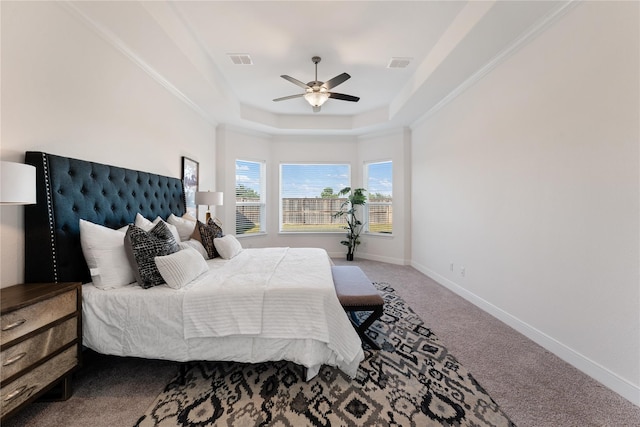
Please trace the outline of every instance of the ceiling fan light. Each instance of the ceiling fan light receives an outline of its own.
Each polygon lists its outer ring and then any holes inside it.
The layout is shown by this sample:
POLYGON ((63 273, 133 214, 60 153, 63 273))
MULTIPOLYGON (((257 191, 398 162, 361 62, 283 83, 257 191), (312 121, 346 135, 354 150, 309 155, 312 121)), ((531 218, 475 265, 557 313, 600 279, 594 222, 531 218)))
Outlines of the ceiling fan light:
POLYGON ((323 105, 327 100, 329 98, 329 94, 325 92, 307 92, 304 96, 304 97, 311 106, 315 107, 319 107, 323 105))

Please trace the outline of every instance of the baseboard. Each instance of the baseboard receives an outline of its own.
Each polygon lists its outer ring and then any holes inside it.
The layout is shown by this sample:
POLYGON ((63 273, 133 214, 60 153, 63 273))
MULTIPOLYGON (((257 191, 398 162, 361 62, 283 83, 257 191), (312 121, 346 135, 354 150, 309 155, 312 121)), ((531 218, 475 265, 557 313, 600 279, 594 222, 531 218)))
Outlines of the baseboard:
MULTIPOLYGON (((402 265, 410 265, 409 261, 402 259, 375 255, 364 252, 357 252, 353 258, 357 260, 358 258, 368 260, 387 263, 391 264, 402 265)), ((330 252, 329 255, 332 258, 346 258, 346 254, 343 252, 338 253, 334 252, 330 252)))
POLYGON ((516 330, 573 366, 588 375, 634 404, 640 407, 640 387, 619 376, 608 369, 553 338, 471 292, 452 281, 430 269, 412 261, 411 266, 432 279, 516 330))

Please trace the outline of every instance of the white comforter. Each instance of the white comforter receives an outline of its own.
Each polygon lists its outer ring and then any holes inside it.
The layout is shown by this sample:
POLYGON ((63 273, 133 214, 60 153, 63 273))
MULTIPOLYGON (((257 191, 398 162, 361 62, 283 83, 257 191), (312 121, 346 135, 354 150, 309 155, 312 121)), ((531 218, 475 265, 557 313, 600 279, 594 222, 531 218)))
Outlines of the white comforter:
POLYGON ((216 259, 207 261, 210 270, 182 289, 174 290, 166 286, 144 289, 134 285, 121 289, 102 291, 89 284, 83 285, 83 342, 88 347, 105 354, 184 361, 193 360, 223 360, 253 363, 271 360, 288 360, 307 367, 307 380, 316 375, 323 363, 337 367, 353 378, 363 357, 360 340, 350 323, 335 294, 329 258, 325 250, 308 248, 265 248, 261 249, 245 249, 231 260, 216 259))

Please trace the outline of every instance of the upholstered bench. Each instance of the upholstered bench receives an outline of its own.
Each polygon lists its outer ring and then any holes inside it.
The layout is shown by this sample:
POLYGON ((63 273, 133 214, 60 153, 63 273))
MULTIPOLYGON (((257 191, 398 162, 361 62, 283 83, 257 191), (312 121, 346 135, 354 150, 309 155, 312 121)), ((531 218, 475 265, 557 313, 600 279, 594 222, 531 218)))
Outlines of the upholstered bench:
POLYGON ((381 317, 383 313, 384 300, 370 280, 358 266, 332 266, 333 279, 338 298, 345 311, 351 313, 350 317, 354 327, 361 339, 375 349, 379 349, 378 345, 366 335, 365 331, 370 327, 373 322, 381 317), (367 311, 372 312, 360 325, 354 312, 367 311))

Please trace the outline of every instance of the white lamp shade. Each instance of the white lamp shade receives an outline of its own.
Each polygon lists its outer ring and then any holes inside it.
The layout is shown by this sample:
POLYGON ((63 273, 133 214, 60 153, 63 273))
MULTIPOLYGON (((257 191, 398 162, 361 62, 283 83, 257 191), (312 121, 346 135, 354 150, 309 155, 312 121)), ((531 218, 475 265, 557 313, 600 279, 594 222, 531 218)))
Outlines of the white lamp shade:
POLYGON ((0 204, 16 205, 36 204, 36 170, 35 166, 19 163, 0 161, 0 204))
POLYGON ((219 206, 223 205, 223 192, 214 192, 209 191, 205 192, 196 192, 195 199, 195 203, 198 205, 210 205, 219 206))

